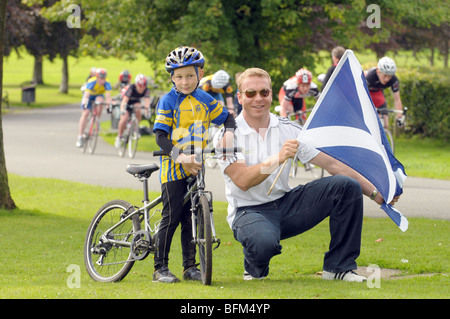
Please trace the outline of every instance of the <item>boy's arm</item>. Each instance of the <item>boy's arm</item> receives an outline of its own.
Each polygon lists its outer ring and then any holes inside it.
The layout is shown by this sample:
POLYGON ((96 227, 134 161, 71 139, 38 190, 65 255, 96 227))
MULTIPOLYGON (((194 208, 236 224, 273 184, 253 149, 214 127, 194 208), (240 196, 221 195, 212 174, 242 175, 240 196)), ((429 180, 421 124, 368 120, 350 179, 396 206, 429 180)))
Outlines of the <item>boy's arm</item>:
MULTIPOLYGON (((171 154, 170 153, 173 149, 174 153, 179 154, 179 150, 176 152, 174 148, 176 148, 175 147, 169 139, 168 137, 168 133, 165 131, 160 129, 156 129, 155 134, 156 142, 161 149, 167 154, 171 154)), ((176 160, 176 157, 172 159, 176 160)))

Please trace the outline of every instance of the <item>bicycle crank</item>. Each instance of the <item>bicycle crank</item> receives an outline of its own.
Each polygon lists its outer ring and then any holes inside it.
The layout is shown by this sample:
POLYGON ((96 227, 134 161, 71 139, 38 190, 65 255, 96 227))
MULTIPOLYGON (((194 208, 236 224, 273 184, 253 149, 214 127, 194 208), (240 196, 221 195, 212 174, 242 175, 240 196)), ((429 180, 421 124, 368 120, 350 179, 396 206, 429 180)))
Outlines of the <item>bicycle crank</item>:
POLYGON ((141 260, 147 257, 150 252, 150 249, 152 245, 152 240, 149 232, 148 232, 144 230, 140 230, 134 234, 133 238, 131 242, 131 256, 133 260, 141 260))

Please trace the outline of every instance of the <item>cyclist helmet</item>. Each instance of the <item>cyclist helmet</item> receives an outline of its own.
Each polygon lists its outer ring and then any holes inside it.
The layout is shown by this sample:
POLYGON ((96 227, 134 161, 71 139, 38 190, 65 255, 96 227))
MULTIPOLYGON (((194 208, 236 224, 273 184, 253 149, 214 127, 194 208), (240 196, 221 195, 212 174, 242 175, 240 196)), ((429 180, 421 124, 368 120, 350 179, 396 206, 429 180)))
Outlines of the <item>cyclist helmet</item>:
POLYGON ((303 84, 311 83, 312 77, 312 73, 308 70, 303 68, 299 70, 298 70, 295 75, 297 79, 298 83, 305 83, 303 84))
POLYGON ((165 61, 165 67, 167 72, 172 73, 174 69, 192 65, 192 66, 197 67, 203 68, 205 60, 201 52, 194 48, 185 46, 180 46, 169 53, 165 61))
POLYGON ((107 73, 107 71, 106 70, 102 68, 98 68, 96 71, 96 74, 97 78, 104 79, 106 79, 107 73))
POLYGON ((224 70, 220 70, 215 73, 214 74, 211 79, 211 83, 212 87, 216 89, 220 89, 224 87, 228 84, 230 78, 229 74, 225 71, 224 70))
POLYGON ((147 78, 142 74, 138 74, 135 79, 135 82, 136 86, 145 87, 147 86, 147 78))
POLYGON ((391 59, 387 57, 384 57, 379 60, 378 65, 377 65, 379 70, 383 73, 389 76, 393 76, 395 73, 397 68, 395 62, 391 59))

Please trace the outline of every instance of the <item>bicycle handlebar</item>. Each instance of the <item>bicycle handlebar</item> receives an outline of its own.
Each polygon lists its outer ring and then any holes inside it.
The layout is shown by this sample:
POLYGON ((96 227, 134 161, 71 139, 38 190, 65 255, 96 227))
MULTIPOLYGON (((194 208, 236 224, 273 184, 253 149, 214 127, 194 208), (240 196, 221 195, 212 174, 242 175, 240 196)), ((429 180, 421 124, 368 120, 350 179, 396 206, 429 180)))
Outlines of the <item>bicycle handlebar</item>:
MULTIPOLYGON (((107 105, 112 106, 112 103, 100 102, 95 102, 93 103, 95 107, 96 107, 100 105, 107 105)), ((88 104, 90 103, 88 102, 89 103, 83 104, 83 109, 87 109, 88 104)))
POLYGON ((407 112, 408 108, 406 107, 404 107, 403 110, 386 109, 377 109, 377 113, 397 113, 405 115, 407 112))

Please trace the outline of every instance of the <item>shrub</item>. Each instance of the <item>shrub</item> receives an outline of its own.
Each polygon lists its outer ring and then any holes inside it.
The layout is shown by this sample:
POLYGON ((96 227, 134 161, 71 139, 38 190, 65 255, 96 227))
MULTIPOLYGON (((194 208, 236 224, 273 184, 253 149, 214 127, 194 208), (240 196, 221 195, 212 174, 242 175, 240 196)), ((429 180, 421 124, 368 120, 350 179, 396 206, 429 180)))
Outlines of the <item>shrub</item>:
POLYGON ((402 102, 404 106, 408 107, 408 123, 413 134, 419 134, 425 137, 434 137, 448 140, 450 136, 449 118, 450 110, 449 94, 450 90, 450 76, 448 70, 442 69, 418 68, 412 68, 410 69, 399 69, 398 75, 401 85, 400 89, 402 102))

